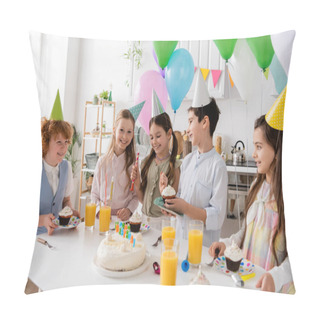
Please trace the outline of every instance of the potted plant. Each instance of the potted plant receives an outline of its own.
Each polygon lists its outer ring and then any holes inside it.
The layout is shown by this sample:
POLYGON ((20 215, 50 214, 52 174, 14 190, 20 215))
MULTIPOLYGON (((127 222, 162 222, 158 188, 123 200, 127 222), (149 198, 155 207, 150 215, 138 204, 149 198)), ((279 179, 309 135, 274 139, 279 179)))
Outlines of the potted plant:
POLYGON ((106 100, 107 102, 109 94, 109 93, 106 89, 106 91, 103 90, 100 94, 101 101, 102 100, 106 100))
POLYGON ((93 99, 93 103, 94 105, 98 105, 99 101, 98 96, 99 95, 95 94, 93 99))

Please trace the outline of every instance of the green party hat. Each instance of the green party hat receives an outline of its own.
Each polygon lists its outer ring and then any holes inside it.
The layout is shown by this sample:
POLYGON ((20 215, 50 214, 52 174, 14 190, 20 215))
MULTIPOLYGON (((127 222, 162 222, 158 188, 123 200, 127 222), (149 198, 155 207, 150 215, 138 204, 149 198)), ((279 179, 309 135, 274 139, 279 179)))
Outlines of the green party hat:
POLYGON ((129 110, 133 116, 136 122, 144 105, 146 101, 144 101, 130 108, 129 109, 129 110))
POLYGON ((50 119, 51 120, 64 120, 62 110, 60 97, 59 93, 59 89, 58 88, 56 98, 51 112, 50 119))

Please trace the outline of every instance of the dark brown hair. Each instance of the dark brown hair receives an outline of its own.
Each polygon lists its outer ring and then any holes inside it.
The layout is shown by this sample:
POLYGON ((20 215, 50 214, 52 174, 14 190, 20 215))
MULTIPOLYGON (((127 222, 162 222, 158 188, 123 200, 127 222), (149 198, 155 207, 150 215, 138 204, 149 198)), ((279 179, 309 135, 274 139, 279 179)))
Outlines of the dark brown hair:
POLYGON ((47 120, 44 116, 41 120, 41 125, 42 147, 42 155, 43 159, 45 157, 47 153, 49 148, 49 144, 51 137, 55 137, 59 134, 61 134, 65 139, 70 140, 72 139, 73 133, 73 129, 70 123, 67 122, 62 120, 47 120))
MULTIPOLYGON (((168 176, 168 181, 172 181, 174 177, 175 164, 177 153, 178 147, 178 143, 175 135, 173 131, 171 122, 170 118, 166 112, 156 116, 150 119, 149 124, 149 130, 153 123, 163 128, 167 134, 171 128, 173 141, 172 145, 172 149, 169 162, 170 161, 169 165, 168 172, 164 173, 168 176)), ((152 148, 141 171, 141 186, 140 188, 143 193, 145 192, 147 184, 147 179, 149 168, 152 162, 155 157, 155 152, 152 148)))
MULTIPOLYGON (((275 202, 277 206, 277 211, 279 215, 279 222, 276 230, 273 236, 272 241, 272 251, 278 265, 279 265, 278 257, 277 257, 275 249, 275 241, 277 236, 281 231, 285 236, 285 227, 284 206, 282 188, 282 148, 283 132, 272 128, 273 127, 269 126, 265 119, 265 115, 263 115, 255 121, 254 129, 260 128, 262 131, 267 142, 273 149, 275 153, 275 156, 270 166, 272 173, 271 184, 270 197, 274 196, 275 202)), ((258 192, 266 178, 266 174, 259 174, 258 172, 256 180, 249 193, 246 201, 245 210, 245 219, 249 209, 255 200, 258 192)), ((287 256, 286 242, 285 244, 285 256, 287 256)), ((244 238, 243 236, 241 247, 243 246, 244 238)))
POLYGON ((208 116, 209 120, 210 126, 209 132, 211 137, 212 137, 219 119, 220 111, 218 107, 214 98, 211 98, 211 102, 208 104, 204 106, 198 108, 190 107, 187 112, 191 111, 193 112, 196 117, 197 115, 198 121, 199 122, 201 122, 205 116, 208 116))

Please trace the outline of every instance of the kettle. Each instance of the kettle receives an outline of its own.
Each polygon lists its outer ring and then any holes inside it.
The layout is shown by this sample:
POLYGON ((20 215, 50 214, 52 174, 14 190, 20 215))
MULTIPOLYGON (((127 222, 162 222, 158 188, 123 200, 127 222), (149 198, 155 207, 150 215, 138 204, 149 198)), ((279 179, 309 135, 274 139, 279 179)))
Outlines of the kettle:
POLYGON ((233 161, 233 165, 240 164, 246 162, 245 148, 244 143, 240 140, 239 139, 233 147, 232 145, 232 152, 231 150, 233 161), (240 143, 242 144, 242 148, 241 150, 239 146, 237 149, 237 144, 240 143))

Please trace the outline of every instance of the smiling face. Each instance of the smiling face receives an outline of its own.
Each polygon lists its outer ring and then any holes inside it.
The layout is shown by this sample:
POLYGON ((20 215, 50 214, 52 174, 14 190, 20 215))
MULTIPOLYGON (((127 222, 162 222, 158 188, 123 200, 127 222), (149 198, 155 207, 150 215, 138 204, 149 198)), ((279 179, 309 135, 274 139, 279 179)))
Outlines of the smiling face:
POLYGON ((48 151, 45 157, 45 161, 50 165, 55 167, 57 165, 63 160, 66 154, 68 147, 71 141, 67 139, 60 133, 55 136, 53 136, 50 138, 48 151))
POLYGON ((150 128, 150 139, 151 145, 156 154, 161 158, 167 156, 169 152, 169 145, 172 133, 173 132, 170 128, 166 134, 165 130, 162 127, 157 125, 153 123, 150 128))
POLYGON ((254 159, 256 163, 259 175, 260 174, 266 174, 266 180, 270 183, 272 175, 273 170, 271 167, 271 165, 275 157, 275 152, 272 146, 269 144, 267 142, 263 132, 260 127, 259 127, 254 130, 253 139, 254 147, 254 151, 252 156, 254 159))
POLYGON ((118 123, 117 127, 116 127, 114 132, 115 134, 115 143, 114 150, 117 156, 118 156, 123 153, 132 140, 134 135, 134 126, 133 122, 129 119, 122 118, 118 123))
POLYGON ((193 111, 189 111, 188 114, 188 126, 187 133, 191 142, 193 146, 198 146, 200 143, 201 139, 201 135, 202 121, 198 122, 198 117, 195 115, 193 111))

